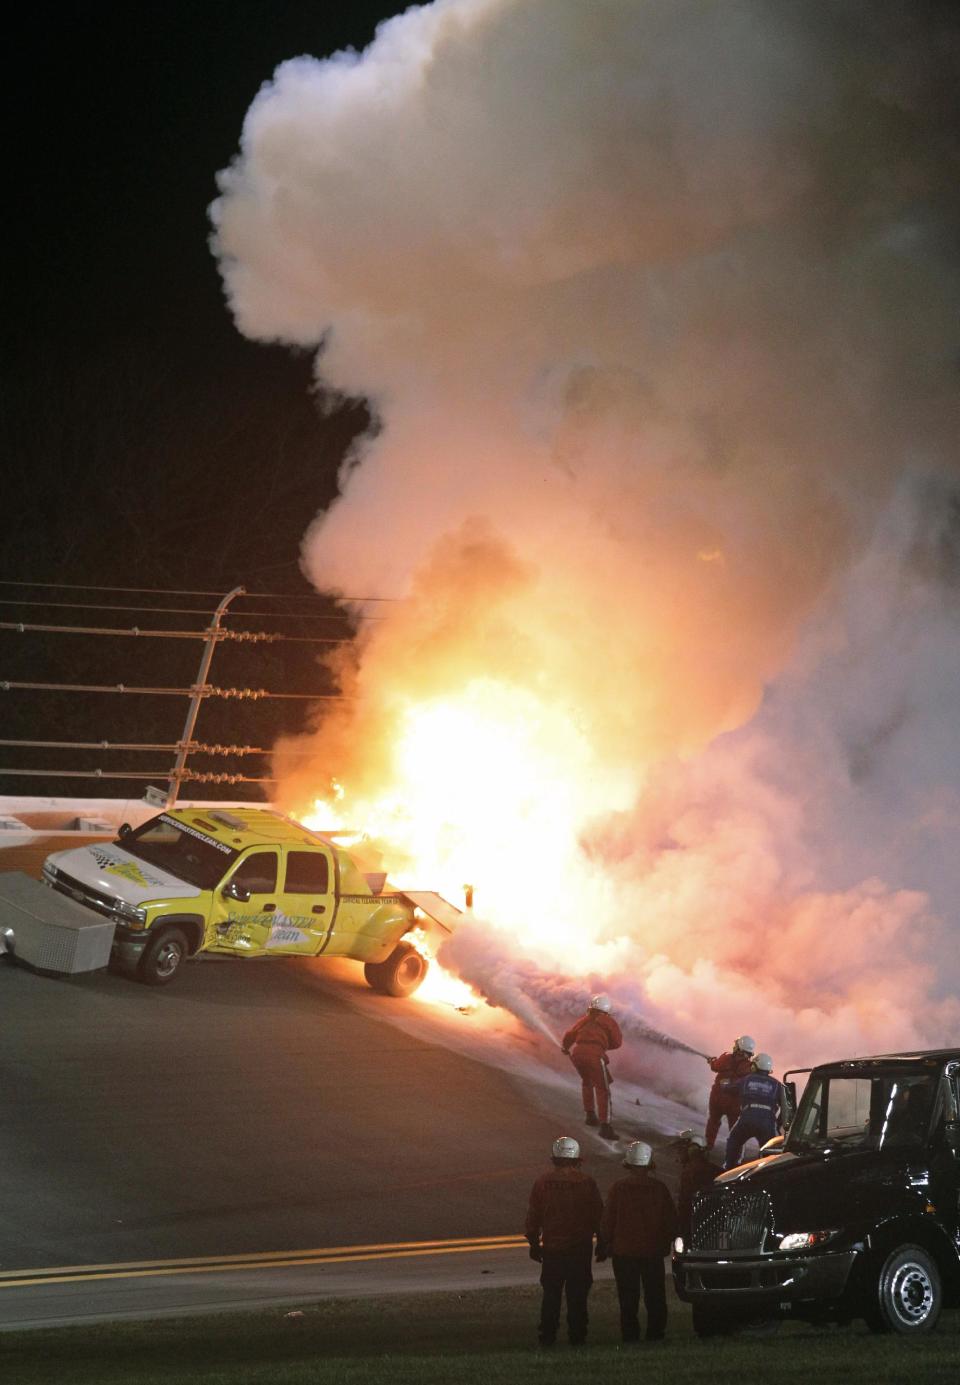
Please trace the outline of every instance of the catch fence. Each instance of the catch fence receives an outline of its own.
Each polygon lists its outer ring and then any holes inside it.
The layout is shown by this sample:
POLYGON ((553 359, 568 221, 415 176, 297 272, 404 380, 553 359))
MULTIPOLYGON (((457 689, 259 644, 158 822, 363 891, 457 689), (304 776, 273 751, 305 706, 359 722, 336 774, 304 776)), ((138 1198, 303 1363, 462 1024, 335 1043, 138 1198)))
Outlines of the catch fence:
POLYGON ((270 785, 276 781, 270 774, 196 768, 195 756, 243 762, 272 755, 271 746, 198 740, 195 732, 202 705, 212 700, 252 703, 272 701, 309 704, 345 702, 341 693, 325 691, 320 683, 311 691, 218 686, 210 681, 211 665, 218 645, 313 646, 330 649, 353 642, 358 621, 379 619, 366 608, 386 598, 343 598, 351 610, 329 613, 293 608, 288 603, 320 603, 323 598, 266 592, 247 592, 241 585, 226 593, 149 588, 91 587, 4 582, 0 587, 28 587, 34 592, 53 590, 57 598, 0 596, 0 608, 116 612, 169 616, 204 616, 208 621, 203 627, 170 629, 155 626, 67 623, 63 620, 0 620, 0 631, 44 641, 63 636, 130 641, 194 641, 203 645, 196 679, 188 686, 136 682, 87 682, 25 677, 4 677, 0 668, 0 692, 150 699, 181 698, 188 703, 182 732, 177 740, 71 739, 34 735, 0 738, 0 747, 19 752, 102 752, 110 756, 169 753, 174 760, 161 768, 140 769, 115 759, 110 767, 42 766, 27 764, 0 767, 0 786, 13 778, 123 780, 152 782, 154 800, 174 805, 182 785, 270 785), (302 627, 316 621, 334 622, 334 633, 293 633, 289 630, 235 628, 226 623, 232 617, 247 621, 296 622, 302 627), (125 596, 192 598, 219 596, 217 607, 118 604, 113 598, 125 596), (270 603, 271 609, 250 609, 234 606, 245 599, 270 603), (101 597, 94 601, 62 600, 68 591, 101 597), (167 786, 158 791, 157 780, 167 786))

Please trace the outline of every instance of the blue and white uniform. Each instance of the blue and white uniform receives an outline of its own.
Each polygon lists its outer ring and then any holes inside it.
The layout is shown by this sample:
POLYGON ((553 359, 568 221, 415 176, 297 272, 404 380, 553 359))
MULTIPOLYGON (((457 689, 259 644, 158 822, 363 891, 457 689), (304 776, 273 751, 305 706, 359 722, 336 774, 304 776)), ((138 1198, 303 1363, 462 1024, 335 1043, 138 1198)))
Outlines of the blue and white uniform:
POLYGON ((742 1149, 749 1139, 756 1138, 761 1146, 777 1134, 783 1120, 783 1090, 780 1082, 770 1074, 754 1072, 739 1079, 733 1086, 739 1093, 740 1115, 727 1140, 724 1169, 730 1169, 740 1163, 742 1149))

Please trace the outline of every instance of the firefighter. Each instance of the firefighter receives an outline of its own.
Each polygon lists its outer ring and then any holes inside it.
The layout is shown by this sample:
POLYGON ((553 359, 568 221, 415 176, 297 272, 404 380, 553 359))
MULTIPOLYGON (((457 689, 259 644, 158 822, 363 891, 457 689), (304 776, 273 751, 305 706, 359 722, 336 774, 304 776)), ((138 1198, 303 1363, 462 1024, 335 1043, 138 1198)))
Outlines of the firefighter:
POLYGON ((685 1142, 680 1174, 678 1201, 678 1216, 681 1235, 687 1243, 690 1237, 693 1206, 698 1193, 707 1190, 717 1177, 720 1171, 719 1167, 711 1162, 708 1156, 706 1142, 703 1137, 691 1134, 685 1142))
POLYGON ((606 1139, 615 1140, 617 1136, 610 1122, 609 1086, 612 1080, 609 1075, 607 1052, 622 1045, 621 1029, 611 1014, 612 1006, 608 996, 596 995, 590 1001, 588 1011, 565 1034, 562 1041, 562 1049, 572 1060, 581 1078, 585 1121, 588 1126, 599 1126, 599 1135, 606 1139))
POLYGON ((739 1096, 735 1083, 752 1072, 752 1061, 756 1048, 755 1040, 747 1034, 735 1040, 731 1051, 707 1059, 711 1069, 716 1075, 710 1094, 708 1118, 705 1130, 706 1147, 708 1151, 712 1150, 717 1138, 721 1121, 726 1117, 729 1134, 738 1118, 740 1110, 739 1096))
POLYGON ((655 1167, 651 1145, 636 1140, 627 1149, 622 1162, 628 1173, 611 1186, 603 1213, 597 1259, 602 1260, 611 1254, 619 1301, 622 1338, 624 1342, 637 1342, 640 1336, 638 1310, 641 1288, 646 1314, 646 1341, 658 1341, 664 1337, 667 1319, 664 1260, 677 1233, 677 1214, 666 1185, 653 1176, 655 1167))
POLYGON ((588 1323, 587 1300, 592 1282, 592 1256, 595 1236, 599 1258, 603 1258, 599 1239, 602 1209, 601 1193, 594 1179, 580 1170, 580 1147, 575 1139, 562 1135, 554 1141, 552 1148, 552 1169, 539 1177, 531 1190, 525 1228, 531 1259, 541 1264, 542 1305, 539 1327, 539 1342, 542 1347, 554 1346, 560 1319, 562 1296, 566 1293, 568 1337, 572 1347, 585 1344, 588 1323))
POLYGON ((724 1168, 729 1169, 739 1165, 744 1144, 754 1137, 760 1147, 782 1131, 785 1105, 782 1085, 772 1075, 773 1061, 769 1054, 759 1053, 754 1060, 752 1073, 738 1080, 736 1084, 741 1105, 740 1114, 728 1137, 724 1168))

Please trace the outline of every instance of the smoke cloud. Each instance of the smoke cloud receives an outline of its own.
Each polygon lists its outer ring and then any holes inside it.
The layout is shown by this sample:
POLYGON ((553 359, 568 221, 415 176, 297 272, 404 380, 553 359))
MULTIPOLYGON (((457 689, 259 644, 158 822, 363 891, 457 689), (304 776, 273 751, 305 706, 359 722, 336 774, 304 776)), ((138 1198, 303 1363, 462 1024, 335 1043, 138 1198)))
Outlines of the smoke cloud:
MULTIPOLYGON (((640 1036, 665 1032, 712 1053, 746 1029, 782 1063, 959 1039, 956 828, 959 818, 960 433, 958 31, 947 6, 903 0, 595 0, 437 0, 382 24, 366 52, 287 61, 256 97, 213 211, 215 247, 235 321, 247 336, 314 348, 323 389, 370 400, 379 424, 344 466, 339 500, 308 529, 302 564, 316 586, 348 597, 395 596, 331 662, 347 700, 276 754, 283 801, 301 813, 318 797, 373 834, 386 865, 433 888, 476 882, 478 924, 447 943, 443 959, 493 1000, 548 1026, 602 985, 640 1036)), ((688 1088, 691 1059, 662 1065, 664 1089, 688 1088)))

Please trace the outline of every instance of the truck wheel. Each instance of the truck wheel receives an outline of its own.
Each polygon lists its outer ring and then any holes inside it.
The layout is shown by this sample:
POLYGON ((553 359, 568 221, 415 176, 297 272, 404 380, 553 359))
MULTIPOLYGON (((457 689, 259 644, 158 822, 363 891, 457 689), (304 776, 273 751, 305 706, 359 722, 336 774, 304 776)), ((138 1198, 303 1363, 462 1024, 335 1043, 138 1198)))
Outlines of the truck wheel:
POLYGON ((939 1317, 943 1301, 941 1278, 936 1264, 930 1255, 919 1246, 907 1245, 894 1250, 887 1258, 881 1269, 877 1280, 875 1305, 867 1318, 868 1326, 876 1332, 892 1332, 911 1336, 932 1331, 939 1317))
POLYGON ((137 979, 146 984, 156 986, 168 984, 178 973, 188 954, 188 941, 184 932, 176 927, 168 927, 148 943, 140 960, 137 971, 137 979))
POLYGON ((366 963, 364 967, 365 978, 370 986, 380 993, 398 997, 407 997, 417 989, 425 977, 428 967, 427 959, 422 956, 412 944, 401 942, 383 963, 366 963))

